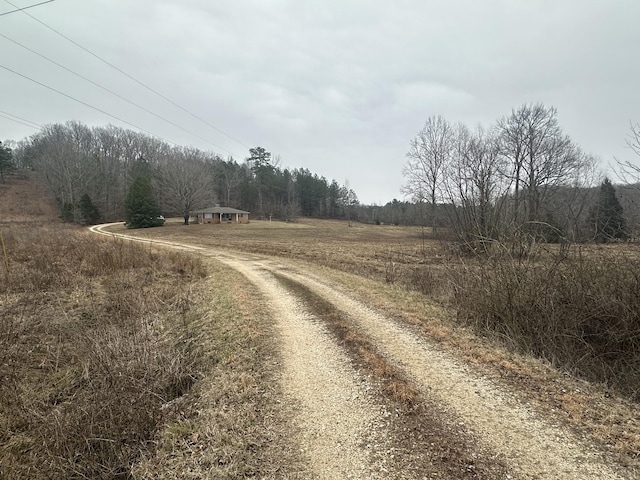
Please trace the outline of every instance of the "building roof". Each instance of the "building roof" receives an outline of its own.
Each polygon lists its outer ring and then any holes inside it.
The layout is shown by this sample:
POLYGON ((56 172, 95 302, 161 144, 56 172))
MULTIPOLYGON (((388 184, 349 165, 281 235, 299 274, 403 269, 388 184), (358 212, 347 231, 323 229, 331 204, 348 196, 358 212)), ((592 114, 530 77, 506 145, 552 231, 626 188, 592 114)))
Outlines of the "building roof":
POLYGON ((207 213, 228 214, 249 214, 250 212, 229 207, 222 207, 217 206, 208 208, 194 211, 190 213, 194 215, 207 213))

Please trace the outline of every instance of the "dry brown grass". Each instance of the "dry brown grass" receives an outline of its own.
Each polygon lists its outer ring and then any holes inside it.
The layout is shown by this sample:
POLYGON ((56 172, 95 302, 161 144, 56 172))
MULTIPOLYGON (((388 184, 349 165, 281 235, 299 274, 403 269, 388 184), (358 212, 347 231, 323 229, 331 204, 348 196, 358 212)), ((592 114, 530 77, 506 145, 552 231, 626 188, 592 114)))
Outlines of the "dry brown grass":
MULTIPOLYGON (((447 273, 444 267, 452 258, 446 243, 423 238, 422 228, 385 225, 374 225, 354 223, 349 227, 347 222, 330 220, 301 219, 296 223, 253 221, 249 224, 195 225, 183 226, 180 219, 168 219, 163 229, 134 232, 138 236, 208 246, 217 249, 231 249, 240 251, 298 259, 398 285, 427 294, 444 298, 448 295, 448 287, 445 281, 447 273)), ((127 233, 123 226, 115 226, 110 229, 115 232, 127 233)))
POLYGON ((592 438, 619 458, 619 462, 640 473, 640 425, 637 421, 637 404, 614 394, 601 385, 586 383, 554 368, 548 363, 514 351, 492 338, 478 336, 471 327, 457 321, 454 314, 442 305, 417 292, 373 280, 363 280, 346 273, 311 264, 304 264, 304 268, 311 273, 315 273, 350 292, 352 296, 393 318, 412 326, 442 347, 464 359, 479 375, 508 386, 519 396, 522 402, 529 405, 550 421, 566 424, 580 435, 592 438), (579 398, 579 404, 568 400, 579 398))
POLYGON ((2 229, 8 250, 9 270, 0 274, 0 470, 5 478, 126 478, 132 463, 149 445, 150 438, 165 416, 162 406, 185 393, 200 376, 202 357, 197 350, 197 336, 188 326, 191 316, 191 286, 205 274, 202 263, 173 254, 160 255, 142 247, 125 242, 104 241, 62 225, 45 227, 34 225, 2 229))
POLYGON ((70 226, 4 228, 11 268, 0 279, 0 478, 241 478, 255 476, 261 478, 295 478, 301 464, 289 442, 290 427, 274 375, 278 367, 277 350, 269 316, 257 307, 243 276, 231 273, 216 262, 206 263, 196 257, 126 241, 97 238, 70 226))
POLYGON ((510 252, 500 251, 490 256, 472 260, 466 266, 451 269, 455 294, 454 301, 459 319, 469 323, 480 332, 497 336, 512 348, 545 359, 555 366, 592 381, 602 383, 636 400, 640 397, 640 262, 637 248, 628 245, 624 250, 617 246, 610 248, 578 247, 561 252, 543 251, 536 255, 525 258, 514 257, 510 252))
POLYGON ((8 247, 9 272, 0 262, 0 478, 50 479, 85 478, 297 478, 300 462, 289 441, 291 428, 273 376, 279 366, 268 314, 255 307, 246 281, 215 263, 206 264, 195 256, 135 243, 102 239, 57 221, 58 210, 37 173, 27 172, 0 185, 0 227, 8 247))

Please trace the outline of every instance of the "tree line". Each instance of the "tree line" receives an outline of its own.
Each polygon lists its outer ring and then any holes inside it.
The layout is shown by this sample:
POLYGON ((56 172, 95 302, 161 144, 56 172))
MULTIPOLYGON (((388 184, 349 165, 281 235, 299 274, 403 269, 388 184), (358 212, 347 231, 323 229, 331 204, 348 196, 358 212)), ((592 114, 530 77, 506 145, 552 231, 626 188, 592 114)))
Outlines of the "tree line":
POLYGON ((37 169, 43 173, 60 206, 62 219, 79 223, 91 223, 122 220, 126 214, 127 194, 139 176, 148 180, 160 211, 166 216, 181 216, 187 224, 191 211, 216 205, 229 206, 250 211, 253 218, 271 218, 291 220, 300 215, 311 217, 347 218, 353 205, 358 203, 357 196, 351 188, 302 168, 292 169, 282 167, 279 159, 261 147, 252 148, 246 158, 238 163, 232 156, 224 159, 219 154, 190 147, 176 146, 151 136, 111 125, 103 127, 90 127, 78 122, 71 121, 63 124, 49 124, 32 136, 18 142, 12 142, 12 164, 19 168, 37 169))
POLYGON ((472 129, 463 124, 452 124, 441 116, 431 116, 410 143, 404 174, 406 181, 404 191, 416 205, 424 205, 434 233, 442 226, 448 227, 461 242, 477 246, 486 242, 509 240, 520 238, 529 242, 542 241, 604 241, 626 237, 628 230, 622 207, 609 180, 605 178, 599 190, 593 188, 600 180, 595 158, 581 149, 560 127, 556 109, 542 104, 524 104, 488 128, 482 126, 472 129))

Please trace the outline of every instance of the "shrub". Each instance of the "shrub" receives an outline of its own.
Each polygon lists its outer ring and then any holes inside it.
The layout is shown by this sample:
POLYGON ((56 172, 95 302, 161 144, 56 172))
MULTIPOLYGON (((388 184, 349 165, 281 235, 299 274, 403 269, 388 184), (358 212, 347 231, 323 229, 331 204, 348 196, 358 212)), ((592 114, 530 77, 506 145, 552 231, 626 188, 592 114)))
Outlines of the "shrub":
POLYGON ((454 303, 460 319, 476 327, 479 331, 493 335, 525 352, 540 356, 556 365, 592 381, 604 382, 622 392, 636 398, 640 395, 640 260, 634 255, 622 253, 618 250, 578 250, 556 254, 533 255, 525 258, 512 256, 505 250, 454 271, 455 285, 454 303))

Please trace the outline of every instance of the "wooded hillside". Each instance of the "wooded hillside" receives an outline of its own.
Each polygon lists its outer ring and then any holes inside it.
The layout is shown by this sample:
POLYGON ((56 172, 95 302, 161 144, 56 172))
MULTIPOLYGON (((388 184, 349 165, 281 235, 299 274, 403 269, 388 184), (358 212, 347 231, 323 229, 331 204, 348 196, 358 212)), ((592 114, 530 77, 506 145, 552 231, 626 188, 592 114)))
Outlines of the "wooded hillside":
POLYGON ((145 134, 109 125, 105 127, 89 127, 77 121, 45 126, 40 132, 14 145, 13 154, 16 167, 39 170, 45 177, 60 207, 63 218, 80 223, 89 223, 83 213, 81 198, 86 203, 88 198, 98 211, 100 221, 115 221, 124 219, 126 193, 137 175, 149 177, 163 214, 167 216, 188 216, 189 211, 218 204, 243 209, 251 212, 253 218, 269 218, 293 219, 298 215, 343 218, 349 216, 349 207, 358 201, 353 190, 303 168, 291 169, 282 167, 278 158, 272 158, 271 153, 260 147, 251 149, 246 159, 238 160, 231 157, 224 159, 215 153, 191 147, 176 146, 145 134))

